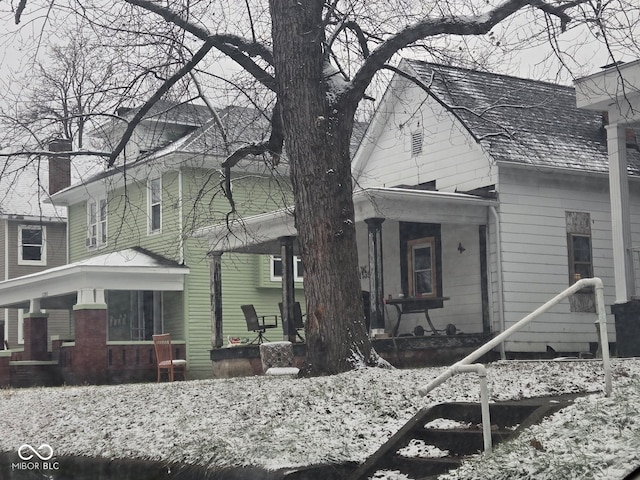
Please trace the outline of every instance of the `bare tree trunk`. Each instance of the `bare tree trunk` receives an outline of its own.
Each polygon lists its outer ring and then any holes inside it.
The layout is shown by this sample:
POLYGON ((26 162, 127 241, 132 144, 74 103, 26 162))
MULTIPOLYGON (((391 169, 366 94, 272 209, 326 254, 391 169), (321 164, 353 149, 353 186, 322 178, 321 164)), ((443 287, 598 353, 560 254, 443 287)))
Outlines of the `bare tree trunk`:
POLYGON ((324 51, 324 28, 322 24, 323 1, 271 0, 273 47, 279 100, 282 106, 286 150, 290 163, 295 202, 295 220, 305 268, 305 289, 308 317, 306 329, 307 347, 307 365, 305 371, 309 374, 332 374, 348 370, 369 361, 371 347, 364 325, 356 246, 349 146, 355 105, 339 105, 327 92, 327 82, 323 79, 324 51))

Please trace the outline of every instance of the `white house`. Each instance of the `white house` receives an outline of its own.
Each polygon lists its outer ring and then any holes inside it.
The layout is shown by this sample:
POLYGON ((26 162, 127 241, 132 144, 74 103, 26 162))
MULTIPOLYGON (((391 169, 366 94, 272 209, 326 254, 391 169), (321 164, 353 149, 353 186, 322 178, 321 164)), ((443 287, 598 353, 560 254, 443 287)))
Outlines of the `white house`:
MULTIPOLYGON (((392 80, 355 155, 352 168, 363 289, 370 292, 372 333, 397 335, 500 333, 579 279, 594 276, 603 278, 607 305, 615 303, 611 205, 608 176, 607 114, 577 108, 575 89, 561 85, 415 61, 404 60, 400 66, 415 82, 397 74, 392 80)), ((547 312, 503 345, 504 351, 532 355, 551 350, 570 353, 593 350, 597 341, 593 292, 583 290, 547 312)), ((221 225, 201 230, 200 234, 209 236, 212 249, 235 251, 265 250, 278 237, 296 235, 291 216, 285 211, 242 220, 243 234, 231 239, 221 225)), ((630 245, 640 244, 640 155, 633 128, 623 128, 629 177, 630 245)), ((614 320, 610 316, 609 332, 614 340, 614 320)))

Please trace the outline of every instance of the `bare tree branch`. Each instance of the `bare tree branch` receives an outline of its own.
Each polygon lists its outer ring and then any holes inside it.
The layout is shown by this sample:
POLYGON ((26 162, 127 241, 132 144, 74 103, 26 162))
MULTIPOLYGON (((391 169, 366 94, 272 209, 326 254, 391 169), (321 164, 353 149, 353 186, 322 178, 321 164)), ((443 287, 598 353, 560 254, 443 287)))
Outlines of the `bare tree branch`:
POLYGON ((364 32, 358 23, 354 21, 348 21, 341 24, 338 29, 334 32, 328 42, 327 41, 329 50, 337 37, 342 31, 346 30, 350 30, 355 34, 361 49, 364 58, 368 57, 370 53, 367 42, 367 38, 364 32))
POLYGON ((17 25, 20 23, 22 14, 26 6, 27 1, 25 0, 20 0, 15 12, 15 24, 17 25))
POLYGON ((131 137, 135 129, 142 119, 157 101, 161 99, 176 83, 193 69, 206 55, 214 46, 213 42, 207 41, 202 46, 188 62, 165 82, 161 86, 137 112, 129 123, 123 135, 118 144, 110 156, 108 163, 108 167, 112 167, 117 158, 124 149, 131 137))
POLYGON ((189 32, 198 38, 207 42, 236 62, 261 83, 271 90, 275 91, 275 78, 251 59, 253 57, 261 57, 268 65, 273 65, 273 56, 271 51, 260 42, 249 42, 239 36, 227 34, 219 34, 211 35, 209 31, 186 20, 173 11, 154 2, 146 0, 125 0, 126 2, 140 7, 148 11, 159 15, 168 22, 172 23, 189 32))
MULTIPOLYGON (((363 95, 373 78, 376 72, 382 68, 394 54, 418 40, 442 34, 459 35, 480 35, 488 33, 492 28, 527 5, 532 5, 542 10, 547 4, 541 0, 507 0, 485 14, 473 16, 445 17, 429 18, 408 27, 391 37, 374 50, 353 78, 351 86, 345 93, 343 97, 346 102, 358 101, 363 95)), ((546 9, 547 13, 561 15, 561 21, 568 21, 563 6, 546 9)), ((571 6, 587 2, 589 0, 576 0, 569 2, 571 6)))

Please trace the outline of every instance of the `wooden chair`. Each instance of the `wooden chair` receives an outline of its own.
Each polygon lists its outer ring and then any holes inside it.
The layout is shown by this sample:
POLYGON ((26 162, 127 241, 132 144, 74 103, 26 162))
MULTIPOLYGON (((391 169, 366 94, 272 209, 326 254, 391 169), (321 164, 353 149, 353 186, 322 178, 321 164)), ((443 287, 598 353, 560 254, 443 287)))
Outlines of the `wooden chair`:
MULTIPOLYGON (((300 302, 295 301, 294 304, 294 318, 293 316, 294 327, 296 331, 296 334, 299 339, 304 342, 304 338, 300 335, 299 331, 302 330, 304 331, 304 317, 307 315, 303 315, 302 312, 300 302)), ((283 303, 279 301, 279 307, 282 318, 283 316, 283 303)))
POLYGON ((240 305, 246 321, 248 331, 251 331, 259 335, 249 344, 252 344, 257 341, 258 345, 265 341, 264 333, 269 329, 277 327, 277 315, 265 316, 258 316, 253 305, 249 304, 250 305, 240 305), (265 319, 268 317, 274 317, 276 323, 272 324, 267 324, 265 319))
POLYGON ((171 335, 169 334, 152 335, 157 362, 157 370, 158 374, 157 381, 160 382, 162 370, 166 370, 168 375, 169 381, 173 382, 175 372, 181 372, 184 380, 187 380, 187 361, 183 359, 173 359, 173 352, 171 344, 171 335))

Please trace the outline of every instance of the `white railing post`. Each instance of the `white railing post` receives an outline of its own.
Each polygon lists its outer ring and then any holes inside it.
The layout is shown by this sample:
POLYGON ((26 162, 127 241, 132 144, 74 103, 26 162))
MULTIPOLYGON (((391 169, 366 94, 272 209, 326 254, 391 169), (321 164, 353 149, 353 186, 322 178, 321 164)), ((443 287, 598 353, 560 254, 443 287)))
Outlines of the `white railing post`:
POLYGON ((482 424, 484 448, 484 452, 487 453, 491 452, 492 448, 491 425, 489 403, 486 368, 481 364, 464 365, 456 364, 452 367, 455 373, 463 373, 468 372, 475 373, 478 375, 480 383, 480 394, 481 406, 482 424))
POLYGON ((599 328, 599 337, 602 354, 602 359, 605 376, 605 396, 610 396, 612 391, 612 381, 609 346, 606 319, 606 313, 604 299, 604 290, 603 283, 600 281, 595 284, 596 304, 598 318, 597 321, 599 328))
POLYGON ((485 451, 491 451, 491 437, 486 370, 482 364, 470 364, 494 348, 543 313, 564 299, 586 287, 592 286, 595 290, 599 336, 602 352, 602 358, 605 377, 605 386, 604 391, 606 396, 610 396, 612 389, 612 383, 605 303, 604 302, 604 287, 601 278, 589 278, 580 280, 504 331, 446 370, 428 384, 418 389, 419 395, 424 396, 457 373, 466 372, 476 372, 480 378, 481 401, 483 424, 483 432, 485 451))

